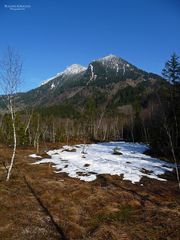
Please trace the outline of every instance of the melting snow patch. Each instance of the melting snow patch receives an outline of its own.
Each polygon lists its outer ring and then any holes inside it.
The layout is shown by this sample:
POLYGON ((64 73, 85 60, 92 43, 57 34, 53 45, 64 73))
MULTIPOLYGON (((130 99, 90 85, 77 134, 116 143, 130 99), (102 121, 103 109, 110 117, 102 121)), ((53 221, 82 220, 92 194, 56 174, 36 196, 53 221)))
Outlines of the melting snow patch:
POLYGON ((51 85, 51 89, 55 88, 55 84, 53 82, 51 85))
POLYGON ((31 154, 30 156, 29 154, 29 157, 34 158, 43 158, 40 156, 35 154, 31 154))
POLYGON ((98 174, 123 175, 125 180, 129 180, 133 182, 131 183, 139 182, 143 176, 163 181, 167 181, 159 176, 163 174, 167 171, 173 171, 174 165, 146 155, 142 153, 148 148, 146 145, 137 143, 117 142, 109 142, 107 143, 89 144, 85 145, 65 146, 60 149, 48 151, 47 154, 51 156, 51 159, 43 159, 36 162, 35 164, 48 163, 50 162, 53 163, 57 173, 60 172, 65 172, 71 177, 78 178, 85 181, 91 181, 95 180, 98 174), (114 154, 114 149, 119 149, 122 155, 114 154))

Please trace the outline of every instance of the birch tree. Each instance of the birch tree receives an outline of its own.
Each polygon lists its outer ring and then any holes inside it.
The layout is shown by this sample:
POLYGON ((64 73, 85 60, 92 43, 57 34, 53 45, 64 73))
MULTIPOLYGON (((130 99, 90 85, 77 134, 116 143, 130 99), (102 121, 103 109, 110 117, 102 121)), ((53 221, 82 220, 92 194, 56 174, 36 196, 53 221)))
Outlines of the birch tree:
POLYGON ((21 58, 16 51, 12 48, 8 47, 5 53, 0 62, 0 79, 2 91, 4 95, 3 96, 3 100, 8 111, 11 117, 12 128, 13 132, 13 150, 11 159, 10 164, 8 167, 6 181, 9 181, 14 162, 15 158, 17 144, 16 123, 16 115, 15 117, 16 111, 16 107, 15 100, 18 88, 21 82, 22 63, 21 58))

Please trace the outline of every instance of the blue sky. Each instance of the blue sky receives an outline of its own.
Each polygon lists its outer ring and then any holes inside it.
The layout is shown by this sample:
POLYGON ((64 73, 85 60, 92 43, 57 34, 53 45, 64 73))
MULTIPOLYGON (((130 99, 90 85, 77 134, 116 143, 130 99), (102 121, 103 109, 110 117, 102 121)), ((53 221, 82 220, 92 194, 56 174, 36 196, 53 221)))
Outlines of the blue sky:
POLYGON ((97 58, 110 54, 114 54, 123 58, 144 70, 160 74, 165 62, 174 51, 180 56, 180 0, 47 0, 0 0, 0 57, 8 45, 15 47, 22 56, 24 65, 22 91, 28 90, 37 86, 44 80, 54 75, 73 63, 78 63, 86 66, 91 61, 97 58), (10 10, 4 6, 13 4, 27 4, 32 6, 24 11, 16 11, 10 10))

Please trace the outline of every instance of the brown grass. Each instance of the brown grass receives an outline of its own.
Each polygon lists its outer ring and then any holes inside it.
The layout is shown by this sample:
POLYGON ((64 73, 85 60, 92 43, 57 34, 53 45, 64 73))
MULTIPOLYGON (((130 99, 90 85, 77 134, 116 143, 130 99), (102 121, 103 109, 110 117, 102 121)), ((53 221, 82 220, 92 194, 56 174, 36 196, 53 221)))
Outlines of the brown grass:
MULTIPOLYGON (((163 239, 161 240, 179 239, 180 233, 180 195, 177 189, 177 185, 173 176, 168 182, 158 182, 160 181, 145 178, 140 182, 144 184, 143 187, 138 184, 133 184, 128 181, 122 181, 122 177, 106 175, 98 176, 97 180, 89 183, 70 178, 65 173, 55 174, 52 166, 48 164, 38 165, 30 165, 34 160, 28 157, 29 154, 34 153, 34 149, 19 149, 17 153, 15 166, 10 180, 7 184, 5 180, 5 171, 0 163, 0 239, 4 240, 9 239, 27 240, 31 239, 40 240, 61 239, 60 235, 54 226, 49 216, 44 211, 34 196, 25 183, 23 176, 25 176, 37 195, 48 210, 57 224, 61 228, 67 239, 90 240, 131 240, 144 240, 163 239)), ((7 162, 10 157, 11 152, 9 148, 1 146, 0 151, 0 158, 7 162)), ((40 152, 43 153, 43 147, 40 152)))

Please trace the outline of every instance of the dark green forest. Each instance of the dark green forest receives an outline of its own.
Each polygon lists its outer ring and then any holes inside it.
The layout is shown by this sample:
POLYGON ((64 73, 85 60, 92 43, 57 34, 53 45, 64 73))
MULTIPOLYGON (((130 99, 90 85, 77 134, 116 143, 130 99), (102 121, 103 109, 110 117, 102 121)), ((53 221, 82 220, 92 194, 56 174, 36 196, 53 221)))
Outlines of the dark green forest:
MULTIPOLYGON (((173 159, 174 154, 178 160, 180 157, 180 131, 179 127, 180 123, 180 71, 178 57, 174 54, 166 64, 162 72, 164 79, 159 78, 158 82, 153 83, 148 81, 142 81, 135 86, 127 86, 117 91, 113 96, 108 99, 106 92, 101 92, 94 87, 94 95, 85 97, 78 93, 74 98, 60 104, 49 106, 28 106, 21 110, 17 110, 15 114, 15 119, 17 135, 17 146, 34 146, 38 152, 39 144, 64 142, 68 144, 72 141, 95 142, 101 141, 120 140, 136 142, 142 142, 150 145, 151 149, 151 154, 168 159, 173 159), (82 103, 78 106, 75 102, 82 103)), ((2 111, 0 118, 0 142, 11 146, 13 140, 13 132, 10 113, 2 111)), ((102 79, 98 84, 105 84, 102 79)))

